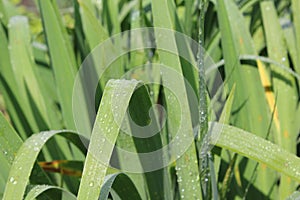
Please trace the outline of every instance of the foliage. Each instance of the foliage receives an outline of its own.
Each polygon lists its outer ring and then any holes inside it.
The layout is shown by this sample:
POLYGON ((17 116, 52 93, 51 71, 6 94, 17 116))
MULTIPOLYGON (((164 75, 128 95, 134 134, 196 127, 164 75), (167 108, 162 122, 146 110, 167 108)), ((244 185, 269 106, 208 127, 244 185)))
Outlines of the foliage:
POLYGON ((106 1, 82 0, 72 1, 38 0, 29 8, 14 1, 0 0, 0 176, 0 196, 4 199, 194 199, 293 199, 299 198, 300 164, 298 145, 300 112, 299 107, 300 37, 300 0, 189 0, 112 0, 106 1), (141 47, 134 49, 135 38, 142 38, 141 47), (192 39, 203 45, 193 52, 192 39), (92 72, 81 70, 85 64, 94 67, 92 72), (223 81, 218 88, 214 88, 219 75, 223 81), (154 157, 143 156, 150 152, 157 152, 154 157), (97 69, 107 65, 109 69, 101 71, 97 69), (149 136, 147 130, 158 134, 149 136), (142 28, 152 27, 149 32, 142 28), (88 90, 91 85, 96 90, 88 90), (204 48, 210 57, 209 62, 204 48), (135 135, 142 134, 142 139, 135 135))

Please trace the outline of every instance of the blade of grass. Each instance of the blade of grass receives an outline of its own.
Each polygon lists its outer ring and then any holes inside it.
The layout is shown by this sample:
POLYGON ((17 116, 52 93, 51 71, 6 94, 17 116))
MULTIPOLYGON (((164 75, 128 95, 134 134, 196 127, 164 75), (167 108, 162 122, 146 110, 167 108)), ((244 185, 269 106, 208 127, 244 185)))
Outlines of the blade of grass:
MULTIPOLYGON (((181 110, 187 111, 184 117, 185 121, 183 124, 184 135, 187 137, 193 137, 193 130, 191 122, 191 118, 188 100, 187 98, 185 84, 179 58, 176 56, 163 51, 158 52, 161 63, 167 66, 171 66, 180 76, 176 82, 176 91, 171 91, 176 94, 175 98, 173 94, 168 90, 164 90, 167 108, 168 124, 168 130, 171 138, 176 138, 176 131, 181 122, 183 116, 182 115, 181 110), (176 97, 184 102, 183 105, 178 105, 178 102, 176 102, 176 97)), ((198 169, 195 145, 193 142, 190 147, 186 151, 176 162, 176 170, 178 178, 179 189, 181 198, 193 199, 195 197, 202 199, 201 190, 199 180, 199 173, 198 169)), ((170 12, 174 12, 169 9, 167 0, 152 0, 152 6, 154 25, 156 27, 160 27, 173 30, 174 28, 170 12)), ((177 51, 176 40, 174 36, 171 32, 163 36, 156 32, 155 31, 158 49, 165 49, 164 45, 171 45, 175 52, 177 51)), ((167 74, 162 76, 163 84, 168 85, 172 84, 174 81, 174 77, 171 77, 167 74)))
MULTIPOLYGON (((119 121, 124 119, 131 98, 135 89, 139 86, 139 82, 134 80, 130 81, 122 80, 110 80, 107 84, 100 105, 93 131, 91 138, 91 142, 89 146, 89 152, 86 159, 83 173, 81 183, 79 190, 78 199, 97 199, 99 195, 101 186, 103 185, 104 179, 109 163, 110 158, 112 154, 113 148, 120 130, 120 125, 113 119, 117 115, 119 121), (117 99, 118 103, 112 106, 113 99, 117 99), (101 152, 101 161, 97 155, 101 152), (120 105, 119 102, 123 102, 120 105), (114 108, 116 106, 119 108, 114 108)), ((163 187, 161 187, 162 181, 158 185, 155 180, 161 180, 163 177, 159 169, 158 171, 150 172, 145 173, 145 177, 151 199, 160 199, 164 197, 163 191, 163 187)), ((138 152, 148 150, 149 147, 145 146, 141 149, 142 142, 141 144, 135 143, 138 152)), ((137 94, 139 99, 145 98, 149 98, 145 93, 146 89, 143 85, 142 95, 137 94)), ((142 167, 145 168, 149 161, 141 160, 142 167)), ((141 116, 140 120, 145 120, 141 116)), ((133 111, 133 113, 138 111, 133 111)))
POLYGON ((80 14, 82 22, 84 33, 91 50, 95 48, 98 45, 105 40, 109 38, 109 36, 106 30, 99 21, 93 13, 89 8, 87 3, 89 2, 87 1, 79 0, 78 2, 80 6, 80 14))
POLYGON ((15 76, 15 80, 17 80, 18 90, 20 93, 22 98, 22 102, 21 106, 23 106, 30 124, 37 127, 33 127, 33 131, 36 132, 49 126, 49 119, 47 113, 46 105, 39 85, 35 71, 35 63, 33 59, 33 53, 31 47, 30 40, 31 40, 30 36, 28 20, 26 17, 20 16, 15 16, 10 19, 9 24, 10 52, 12 67, 15 76))
POLYGON ((208 108, 207 93, 206 89, 207 87, 206 83, 205 70, 205 60, 204 49, 201 47, 204 46, 204 31, 205 16, 208 4, 209 3, 205 0, 200 1, 199 16, 199 32, 198 30, 199 38, 199 46, 197 54, 197 63, 199 82, 199 129, 197 141, 198 153, 198 158, 200 165, 201 182, 202 186, 202 191, 204 199, 208 199, 212 198, 210 192, 212 184, 210 177, 209 163, 210 161, 208 153, 205 149, 204 152, 202 149, 206 148, 205 146, 207 134, 208 126, 208 108))
POLYGON ((243 27, 243 18, 237 9, 233 2, 225 0, 218 0, 218 13, 222 36, 222 45, 224 53, 225 63, 225 71, 229 79, 230 86, 234 84, 234 82, 239 83, 236 87, 236 94, 234 110, 235 110, 247 100, 246 104, 242 110, 251 110, 255 109, 259 110, 262 116, 258 116, 251 114, 255 112, 239 111, 247 114, 239 115, 242 119, 236 121, 235 124, 245 124, 245 129, 253 129, 253 132, 262 134, 268 129, 259 121, 266 121, 267 118, 266 113, 267 113, 265 104, 260 102, 266 102, 263 93, 263 87, 259 80, 259 75, 257 70, 249 67, 241 67, 239 60, 239 51, 243 52, 254 51, 254 49, 249 32, 247 32, 245 28, 236 29, 236 27, 243 27), (260 97, 249 98, 250 94, 257 94, 259 91, 260 97), (260 126, 248 124, 255 121, 260 126), (244 83, 246 78, 248 83, 252 83, 245 85, 244 83), (240 20, 232 20, 238 18, 240 20), (244 80, 240 80, 242 76, 244 80), (247 90, 242 89, 247 87, 247 90), (251 47, 248 50, 247 47, 251 47))
MULTIPOLYGON (((277 101, 278 111, 278 117, 280 121, 280 133, 277 137, 278 144, 288 151, 292 153, 296 153, 296 140, 298 133, 297 127, 293 124, 297 123, 292 120, 295 119, 295 111, 297 107, 297 93, 295 85, 295 81, 293 77, 285 72, 276 68, 272 67, 272 78, 274 90, 278 97, 277 101)), ((265 35, 267 43, 268 53, 269 57, 274 60, 283 64, 289 67, 286 46, 284 42, 284 37, 279 21, 274 3, 275 2, 260 2, 261 9, 263 22, 265 35), (272 19, 272 23, 269 23, 271 19, 272 19)), ((283 199, 292 193, 295 189, 295 182, 292 182, 289 177, 282 176, 281 181, 280 188, 280 198, 283 199)))
MULTIPOLYGON (((91 52, 85 60, 82 65, 80 73, 77 76, 75 87, 73 87, 77 89, 82 86, 85 87, 82 91, 85 95, 80 101, 80 118, 86 119, 85 128, 82 130, 85 130, 85 134, 90 135, 93 123, 94 117, 90 117, 91 115, 95 116, 94 112, 95 108, 90 106, 90 99, 87 99, 89 95, 94 95, 90 98, 96 98, 96 106, 101 98, 104 88, 108 80, 112 78, 120 78, 124 73, 121 52, 119 55, 118 43, 113 43, 113 39, 115 42, 121 40, 121 34, 117 35, 111 40, 108 35, 107 31, 99 22, 95 15, 93 15, 89 7, 89 4, 85 1, 79 1, 80 10, 83 29, 86 38, 91 52), (97 76, 97 72, 101 77, 99 85, 96 94, 87 94, 89 90, 88 85, 92 82, 98 82, 99 77, 97 76), (110 66, 106 70, 102 72, 105 66, 110 66), (88 67, 91 70, 85 71, 88 67), (115 58, 115 61, 110 59, 115 58), (100 74, 99 69, 101 72, 100 74)), ((73 104, 78 104, 76 100, 75 103, 73 104)), ((77 117, 76 113, 73 114, 77 117)))
POLYGON ((215 141, 217 146, 228 149, 241 155, 245 156, 258 162, 266 164, 269 167, 299 182, 300 180, 300 172, 298 167, 300 163, 300 159, 295 155, 290 153, 279 146, 253 134, 238 128, 231 126, 214 122, 215 123, 210 123, 210 129, 208 129, 214 133, 220 133, 220 137, 215 141))
POLYGON ((26 138, 27 133, 31 131, 30 126, 29 128, 28 122, 24 116, 23 111, 19 105, 21 99, 19 94, 17 85, 12 68, 10 61, 9 51, 8 46, 8 40, 3 28, 1 24, 0 29, 0 78, 1 82, 0 87, 4 100, 6 104, 6 107, 13 122, 14 120, 14 125, 22 138, 26 138))
POLYGON ((59 130, 61 131, 48 131, 33 135, 25 141, 19 149, 12 164, 8 177, 9 177, 7 181, 5 191, 3 197, 4 200, 17 199, 22 199, 32 170, 38 155, 42 148, 49 139, 55 135, 59 134, 65 137, 78 146, 82 153, 86 153, 86 150, 81 141, 87 141, 83 137, 69 131, 63 130, 65 131, 59 130))
POLYGON ((137 200, 141 200, 141 198, 133 183, 127 175, 122 173, 117 173, 115 174, 111 174, 106 176, 102 187, 101 190, 99 199, 102 200, 107 200, 110 191, 113 190, 122 199, 126 200, 126 199, 130 200, 135 199, 137 200))
POLYGON ((22 140, 11 126, 6 120, 3 115, 1 111, 0 113, 0 154, 1 172, 0 174, 1 178, 0 193, 4 193, 5 184, 6 180, 8 180, 9 169, 10 169, 12 163, 15 157, 15 155, 19 148, 22 144, 22 140))
MULTIPOLYGON (((232 108, 235 92, 235 90, 236 86, 234 85, 228 96, 227 100, 222 111, 219 122, 221 123, 228 124, 231 114, 232 108)), ((216 180, 218 180, 220 169, 221 171, 221 158, 225 158, 224 157, 225 152, 221 149, 221 153, 219 156, 215 156, 214 159, 214 163, 216 175, 216 180)))
POLYGON ((53 68, 59 101, 61 105, 65 126, 70 129, 75 129, 72 112, 72 91, 77 67, 74 54, 70 43, 68 34, 62 24, 61 17, 60 17, 56 3, 56 1, 50 1, 38 0, 39 4, 42 20, 50 55, 52 68, 53 68))
MULTIPOLYGON (((293 66, 297 66, 298 59, 297 54, 297 43, 296 38, 295 31, 294 27, 289 19, 284 19, 288 17, 285 17, 285 18, 281 20, 283 21, 281 25, 283 30, 284 36, 285 41, 289 55, 290 55, 293 66)), ((294 67, 296 72, 299 73, 299 71, 298 67, 294 67)))
MULTIPOLYGON (((300 8, 300 2, 296 0, 292 0, 292 4, 293 18, 293 23, 295 30, 296 42, 297 54, 295 55, 299 55, 300 53, 300 16, 299 12, 297 12, 300 8)), ((300 74, 300 60, 299 56, 297 56, 298 59, 295 68, 298 74, 299 72, 300 74)))
POLYGON ((3 18, 1 20, 6 27, 8 26, 9 19, 12 17, 16 15, 19 15, 19 12, 17 8, 13 2, 5 0, 1 0, 0 5, 0 12, 2 12, 3 16, 3 18))
MULTIPOLYGON (((31 41, 28 22, 27 18, 20 16, 15 16, 10 19, 9 25, 10 48, 11 62, 15 77, 15 80, 17 80, 18 90, 22 98, 20 104, 26 111, 30 124, 38 126, 32 131, 36 132, 40 130, 44 130, 57 128, 61 128, 61 125, 56 113, 57 109, 49 109, 50 106, 56 108, 55 102, 51 98, 46 90, 44 90, 43 85, 37 70, 37 67, 33 58, 33 54, 31 46, 31 41), (20 59, 15 59, 17 57, 20 59)), ((68 158, 72 158, 72 153, 70 152, 68 144, 62 141, 54 139, 57 141, 51 141, 53 146, 59 145, 61 147, 62 151, 53 148, 49 145, 48 147, 51 157, 59 155, 61 159, 68 158)))
POLYGON ((153 157, 144 156, 142 155, 150 152, 154 152, 163 148, 162 145, 161 135, 159 134, 151 135, 158 131, 160 127, 159 126, 158 117, 155 117, 155 111, 151 110, 153 106, 148 92, 145 87, 139 87, 132 96, 129 106, 129 111, 128 118, 133 119, 129 122, 131 133, 134 135, 139 134, 142 132, 144 136, 152 135, 151 137, 143 138, 139 138, 137 137, 133 138, 137 153, 141 154, 140 158, 141 165, 144 171, 145 171, 144 175, 148 188, 149 197, 152 199, 163 199, 161 198, 169 199, 173 198, 165 191, 170 191, 170 187, 168 183, 169 178, 167 172, 163 167, 164 166, 163 155, 164 152, 153 157), (159 168, 152 169, 148 167, 159 166, 159 168), (144 127, 142 131, 140 128, 140 125, 144 127), (148 115, 144 115, 144 113, 149 113, 148 115), (148 98, 140 98, 145 96, 148 98))
POLYGON ((35 199, 40 196, 44 193, 50 190, 54 190, 58 191, 62 193, 62 195, 61 199, 64 200, 76 200, 76 196, 70 192, 62 188, 54 186, 46 185, 36 185, 29 191, 25 198, 25 200, 31 200, 35 199))
MULTIPOLYGON (((249 32, 245 26, 245 19, 238 9, 234 2, 226 0, 219 0, 217 8, 222 38, 222 43, 223 53, 225 60, 225 71, 230 87, 235 83, 237 84, 236 95, 233 106, 234 117, 232 118, 235 125, 244 129, 250 131, 263 137, 267 134, 268 127, 266 122, 270 121, 270 115, 264 91, 262 81, 269 77, 260 62, 259 64, 259 70, 248 65, 241 64, 239 60, 239 54, 247 53, 256 54, 254 44, 249 32), (265 72, 264 74, 260 73, 258 72, 265 72), (260 81, 260 75, 262 79, 260 81)), ((260 170, 262 179, 257 179, 256 186, 259 186, 259 190, 266 196, 270 190, 270 184, 266 181, 271 177, 276 178, 266 169, 264 168, 260 170), (268 179, 262 178, 268 176, 268 179)), ((252 173, 255 166, 255 162, 250 162, 246 168, 240 169, 245 178, 250 179, 252 173)), ((274 100, 274 96, 269 96, 270 100, 274 100)), ((274 109, 274 105, 270 105, 270 109, 274 109)), ((270 87, 270 83, 266 86, 270 87)))
POLYGON ((103 95, 97 115, 93 131, 91 136, 89 148, 84 167, 83 173, 79 190, 78 195, 78 200, 85 199, 98 199, 100 192, 101 187, 102 187, 109 162, 118 133, 120 128, 114 120, 114 114, 112 113, 111 104, 113 95, 119 87, 122 91, 125 91, 122 96, 119 97, 119 102, 122 102, 122 105, 118 111, 118 115, 119 119, 123 119, 125 115, 131 96, 135 88, 139 83, 135 81, 109 81, 106 86, 103 95), (101 161, 97 156, 101 151, 101 161), (125 87, 120 87, 119 83, 120 84, 124 84, 125 87), (105 141, 109 141, 110 145, 105 145, 108 143, 105 141))
POLYGON ((110 35, 113 35, 121 32, 121 21, 119 21, 119 0, 112 0, 110 1, 102 1, 103 7, 102 17, 103 23, 110 35))
POLYGON ((8 23, 8 19, 4 5, 3 0, 0 0, 0 20, 3 24, 7 25, 8 23))
POLYGON ((185 32, 187 35, 191 37, 192 36, 193 26, 193 21, 194 7, 195 1, 193 0, 189 0, 191 1, 185 1, 184 21, 183 25, 184 23, 185 32))

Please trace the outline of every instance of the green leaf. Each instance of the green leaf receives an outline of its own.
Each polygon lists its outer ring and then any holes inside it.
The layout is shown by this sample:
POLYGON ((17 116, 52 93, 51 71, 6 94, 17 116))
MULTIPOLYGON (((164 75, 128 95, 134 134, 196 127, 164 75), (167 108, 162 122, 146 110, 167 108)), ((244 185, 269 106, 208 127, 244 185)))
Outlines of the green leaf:
MULTIPOLYGON (((234 98, 235 90, 236 86, 234 85, 228 97, 221 114, 219 122, 224 124, 228 124, 231 116, 232 107, 234 98)), ((221 167, 221 159, 225 153, 223 150, 219 156, 215 156, 214 163, 216 175, 216 180, 218 180, 219 172, 221 170, 220 165, 221 167)))
POLYGON ((218 146, 232 151, 264 164, 273 169, 299 182, 300 180, 300 170, 298 166, 300 165, 300 160, 297 156, 290 153, 279 146, 253 134, 238 128, 228 125, 214 122, 210 123, 210 127, 209 129, 213 135, 219 134, 219 137, 212 137, 217 140, 212 141, 213 145, 214 143, 218 146))
POLYGON ((117 173, 115 174, 111 174, 106 176, 102 187, 101 190, 99 199, 102 200, 106 200, 108 197, 110 191, 113 190, 120 198, 125 200, 126 199, 130 200, 134 199, 138 200, 141 199, 141 198, 133 183, 128 176, 122 173, 117 173))
POLYGON ((73 52, 72 47, 70 43, 68 34, 63 26, 58 10, 56 3, 56 1, 50 0, 52 1, 38 0, 39 4, 42 20, 50 55, 51 61, 51 65, 53 69, 54 73, 57 90, 59 101, 61 105, 63 116, 66 128, 75 129, 72 112, 72 96, 74 80, 76 73, 77 66, 73 52))
MULTIPOLYGON (((53 129, 58 128, 62 128, 56 113, 57 109, 55 111, 56 106, 54 101, 45 89, 42 84, 43 83, 38 72, 38 67, 35 63, 31 46, 31 41, 28 22, 27 18, 20 16, 15 16, 10 19, 9 26, 10 51, 12 67, 17 85, 18 86, 17 90, 20 94, 20 98, 19 102, 25 113, 26 118, 32 126, 32 131, 28 131, 27 134, 32 132, 37 132, 41 130, 53 129), (48 109, 53 107, 55 109, 48 109), (14 59, 18 57, 20 59, 14 59)), ((62 159, 66 156, 72 159, 72 155, 67 144, 64 142, 58 140, 58 145, 64 149, 63 153, 56 149, 49 146, 49 153, 53 156, 60 155, 62 159)))
POLYGON ((102 25, 100 22, 89 8, 88 1, 79 0, 78 2, 80 6, 80 14, 82 22, 84 32, 85 36, 86 37, 91 50, 95 48, 98 45, 105 40, 109 38, 109 36, 106 30, 102 25))
POLYGON ((34 132, 44 129, 50 126, 49 122, 48 113, 42 92, 39 85, 40 85, 37 79, 36 68, 31 47, 31 41, 29 29, 28 18, 21 16, 15 16, 10 19, 9 24, 10 53, 11 59, 12 69, 13 69, 16 82, 17 82, 18 90, 21 96, 22 103, 20 103, 26 113, 27 118, 32 126, 34 132))
POLYGON ((85 199, 97 199, 100 193, 101 186, 104 182, 105 175, 108 167, 110 158, 112 154, 113 148, 119 133, 120 128, 114 120, 114 115, 113 111, 111 107, 112 99, 116 93, 122 91, 122 96, 119 97, 118 101, 122 103, 117 111, 118 119, 124 119, 128 105, 135 88, 139 83, 135 81, 109 81, 106 86, 104 91, 95 122, 90 141, 89 148, 85 163, 80 186, 78 196, 78 200, 85 199), (100 152, 101 157, 98 157, 99 153, 100 152), (122 88, 122 84, 124 85, 122 88))
MULTIPOLYGON (((236 94, 234 100, 232 111, 234 113, 231 121, 235 126, 239 127, 263 137, 267 136, 268 128, 268 124, 270 120, 270 110, 268 110, 267 98, 263 87, 269 86, 271 85, 263 85, 263 80, 261 77, 266 78, 267 74, 258 74, 263 70, 261 65, 258 63, 258 69, 248 64, 242 64, 239 59, 240 54, 257 54, 250 34, 245 25, 245 19, 238 9, 234 2, 229 0, 218 0, 217 9, 222 38, 222 44, 223 54, 225 61, 225 74, 230 88, 236 83, 236 94)), ((263 167, 260 171, 261 173, 254 185, 265 195, 268 195, 272 185, 268 181, 273 180, 275 181, 274 173, 270 172, 263 167), (264 177, 269 177, 268 180, 264 177)), ((255 163, 249 162, 247 166, 240 169, 244 177, 249 180, 255 168, 255 163)), ((275 105, 271 105, 271 109, 273 109, 275 105)))
MULTIPOLYGON (((299 55, 300 51, 300 16, 299 12, 297 12, 300 8, 300 2, 296 0, 292 0, 292 4, 293 18, 293 24, 295 28, 294 29, 296 39, 296 43, 297 53, 296 55, 299 55)), ((300 60, 299 56, 297 56, 298 60, 297 59, 297 64, 295 66, 296 71, 299 73, 300 73, 300 60)))
POLYGON ((36 185, 29 191, 25 198, 25 200, 33 200, 40 196, 44 193, 50 190, 56 190, 55 194, 58 191, 62 193, 61 200, 76 200, 76 196, 70 192, 62 188, 54 186, 46 185, 36 185))
POLYGON ((25 141, 19 149, 11 166, 3 198, 4 200, 15 199, 22 199, 32 170, 38 155, 42 148, 49 139, 55 135, 59 134, 67 138, 81 149, 84 154, 86 151, 85 147, 83 146, 82 141, 87 141, 83 137, 69 131, 45 131, 47 132, 42 132, 38 134, 33 135, 25 141))
POLYGON ((225 72, 231 88, 234 83, 238 83, 236 86, 236 96, 234 102, 233 110, 236 110, 241 107, 235 118, 235 124, 239 126, 243 125, 245 129, 250 130, 255 133, 260 134, 266 134, 268 126, 262 122, 268 121, 267 106, 264 96, 264 92, 258 71, 257 69, 247 66, 241 66, 239 59, 239 52, 244 53, 255 54, 255 51, 250 34, 246 29, 244 25, 243 17, 232 1, 224 0, 218 0, 218 14, 222 37, 222 45, 225 62, 225 72), (259 95, 253 97, 250 95, 255 93, 259 95), (252 112, 254 108, 259 112, 252 112), (262 113, 259 115, 253 113, 255 113, 262 113))
POLYGON ((0 88, 6 105, 6 109, 9 111, 10 117, 14 122, 16 128, 22 137, 26 138, 26 133, 30 132, 30 128, 27 121, 24 116, 23 111, 20 107, 19 103, 20 103, 21 99, 19 94, 17 85, 10 61, 10 58, 8 46, 8 40, 4 29, 1 24, 0 29, 0 82, 1 80, 0 88))
MULTIPOLYGON (((174 33, 172 31, 164 32, 157 30, 155 32, 157 48, 162 50, 158 51, 159 58, 161 63, 166 66, 161 69, 162 73, 162 81, 165 88, 172 88, 172 92, 168 89, 164 89, 164 93, 166 102, 168 120, 167 118, 168 127, 168 131, 171 138, 176 140, 177 131, 187 139, 194 138, 193 133, 192 122, 188 99, 187 98, 187 92, 179 58, 177 55, 179 55, 174 33), (175 55, 164 51, 166 49, 174 49, 175 55), (171 76, 170 71, 174 71, 171 76), (181 121, 184 117, 184 122, 181 121), (178 101, 181 101, 180 105, 178 101)), ((201 198, 201 190, 199 180, 199 173, 196 154, 195 144, 193 142, 182 156, 176 161, 176 172, 177 172, 180 196, 188 199, 192 199, 196 196, 201 198), (195 186, 196 182, 198 186, 195 186)), ((152 0, 152 6, 154 25, 155 27, 174 30, 174 26, 171 15, 172 10, 169 9, 168 2, 167 0, 152 0)), ((174 152, 174 149, 170 150, 174 152)))
POLYGON ((0 17, 0 21, 7 27, 8 25, 9 19, 14 16, 17 15, 19 15, 19 11, 16 6, 15 6, 13 2, 6 0, 1 0, 0 3, 0 13, 2 13, 2 17, 0 17))
MULTIPOLYGON (((279 145, 283 148, 292 153, 296 153, 296 139, 298 135, 298 126, 295 125, 296 115, 295 111, 298 105, 297 100, 297 92, 296 88, 295 79, 288 73, 277 68, 272 67, 272 77, 274 92, 276 93, 277 97, 278 116, 280 123, 280 131, 276 138, 279 145)), ((268 53, 270 58, 289 67, 289 64, 286 46, 284 40, 284 36, 279 21, 274 3, 274 2, 269 1, 260 2, 265 35, 267 43, 268 53), (272 20, 272 23, 269 21, 272 20)), ((283 199, 289 195, 295 190, 296 182, 291 182, 289 178, 282 176, 280 184, 280 198, 283 199)))
POLYGON ((102 1, 103 7, 102 17, 104 25, 108 31, 110 35, 112 35, 117 34, 121 32, 121 21, 119 21, 119 0, 113 0, 109 1, 102 1))
POLYGON ((1 111, 0 114, 0 162, 1 170, 0 177, 1 175, 0 188, 0 193, 4 192, 5 185, 7 180, 8 180, 8 176, 9 170, 13 161, 15 157, 15 155, 19 148, 22 144, 22 140, 11 126, 6 120, 3 115, 1 111))
MULTIPOLYGON (((135 89, 139 86, 139 82, 134 80, 130 81, 122 80, 110 80, 106 85, 97 115, 91 138, 88 154, 86 160, 79 190, 78 199, 97 199, 99 195, 101 186, 103 185, 105 176, 116 140, 120 130, 120 124, 126 116, 126 112, 132 97, 132 95, 137 95, 141 103, 148 101, 145 108, 140 108, 134 104, 132 105, 136 108, 130 107, 135 110, 131 112, 133 119, 137 120, 136 116, 139 111, 135 109, 147 109, 149 105, 149 99, 145 94, 146 89, 143 85, 141 90, 137 91, 142 93, 134 94, 135 89), (146 99, 141 101, 144 97, 146 99), (100 156, 98 156, 100 151, 100 156)), ((163 198, 163 188, 160 181, 157 184, 156 180, 160 180, 162 177, 161 169, 156 171, 145 173, 146 182, 148 186, 149 194, 153 199, 159 199, 163 198)), ((149 149, 149 143, 146 146, 144 141, 138 142, 134 141, 138 152, 144 152, 149 149)), ((141 159, 140 161, 143 168, 147 169, 149 163, 154 162, 141 159)), ((138 154, 135 156, 135 162, 139 162, 138 154)), ((152 143, 150 149, 158 146, 154 143, 152 143)), ((144 118, 140 118, 144 124, 145 123, 144 118)), ((128 161, 130 165, 133 161, 128 161)), ((160 162, 158 159, 156 162, 160 162)))

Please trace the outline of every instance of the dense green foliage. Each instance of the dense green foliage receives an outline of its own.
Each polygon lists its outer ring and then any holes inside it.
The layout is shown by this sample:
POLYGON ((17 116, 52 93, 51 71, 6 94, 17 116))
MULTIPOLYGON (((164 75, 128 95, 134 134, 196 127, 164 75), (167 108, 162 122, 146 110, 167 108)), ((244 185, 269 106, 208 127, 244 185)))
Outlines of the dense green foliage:
POLYGON ((300 111, 299 104, 300 60, 300 0, 91 0, 78 0, 70 1, 40 0, 32 1, 30 5, 8 0, 0 0, 0 183, 0 197, 6 200, 28 199, 130 199, 299 199, 300 168, 299 149, 300 111), (194 50, 193 41, 198 41, 202 45, 194 50), (91 66, 90 71, 83 70, 85 65, 91 66), (142 37, 138 47, 134 42, 142 37), (222 83, 214 85, 220 78, 222 83))

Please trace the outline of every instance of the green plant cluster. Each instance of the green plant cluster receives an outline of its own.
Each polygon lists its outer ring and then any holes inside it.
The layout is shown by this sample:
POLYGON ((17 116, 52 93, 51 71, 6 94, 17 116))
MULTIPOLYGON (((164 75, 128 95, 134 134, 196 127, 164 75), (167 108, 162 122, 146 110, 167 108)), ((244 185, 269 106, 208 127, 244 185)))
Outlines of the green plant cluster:
MULTIPOLYGON (((123 0, 76 0, 72 1, 36 0, 29 9, 20 2, 0 0, 0 180, 0 197, 6 200, 33 199, 102 199, 189 199, 299 199, 300 165, 298 140, 300 127, 299 89, 300 77, 300 0, 123 0), (95 99, 96 105, 91 107, 89 99, 82 99, 80 106, 85 131, 78 132, 74 119, 73 106, 76 77, 82 64, 90 53, 102 43, 109 43, 106 52, 118 52, 122 47, 129 48, 130 42, 123 44, 121 38, 135 39, 126 34, 138 29, 147 27, 161 28, 179 32, 199 42, 215 64, 204 70, 206 56, 200 47, 197 55, 187 52, 195 62, 196 69, 183 58, 178 56, 186 43, 178 43, 175 32, 166 38, 157 36, 154 48, 127 52, 112 63, 113 69, 105 71, 98 84, 95 99), (182 137, 177 141, 184 141, 186 136, 194 139, 180 156, 164 167, 139 173, 128 172, 111 167, 102 163, 109 163, 113 154, 122 155, 110 143, 139 155, 163 148, 176 138, 176 131, 182 127, 182 137), (161 128, 158 134, 144 139, 126 135, 115 120, 116 115, 121 120, 129 117, 140 126, 152 125, 161 128), (209 94, 210 84, 206 82, 206 70, 213 70, 222 76, 224 86, 216 90, 224 104, 216 102, 209 94), (157 63, 168 66, 180 76, 174 83, 158 69, 148 63, 157 63), (197 109, 193 109, 186 85, 190 85, 199 102, 197 109), (160 50, 167 43, 173 47, 174 54, 160 50), (179 95, 162 86, 171 82, 179 95), (212 115, 211 107, 217 108, 221 117, 212 115), (164 106, 164 112, 157 108, 157 104, 164 106), (151 80, 162 84, 146 84, 151 80), (96 112, 95 116, 89 115, 89 111, 96 112), (112 110, 112 102, 118 106, 112 110), (207 142, 214 147, 210 151, 207 142), (111 40, 118 33, 118 39, 111 40), (162 127, 161 120, 167 121, 162 127)), ((162 153, 155 160, 135 159, 130 165, 143 169, 147 169, 147 163, 163 163, 166 155, 162 153)), ((92 57, 96 63, 104 62, 107 58, 105 53, 92 57)), ((116 162, 121 168, 130 162, 120 155, 116 162)), ((127 130, 134 134, 137 128, 127 120, 127 130)))

